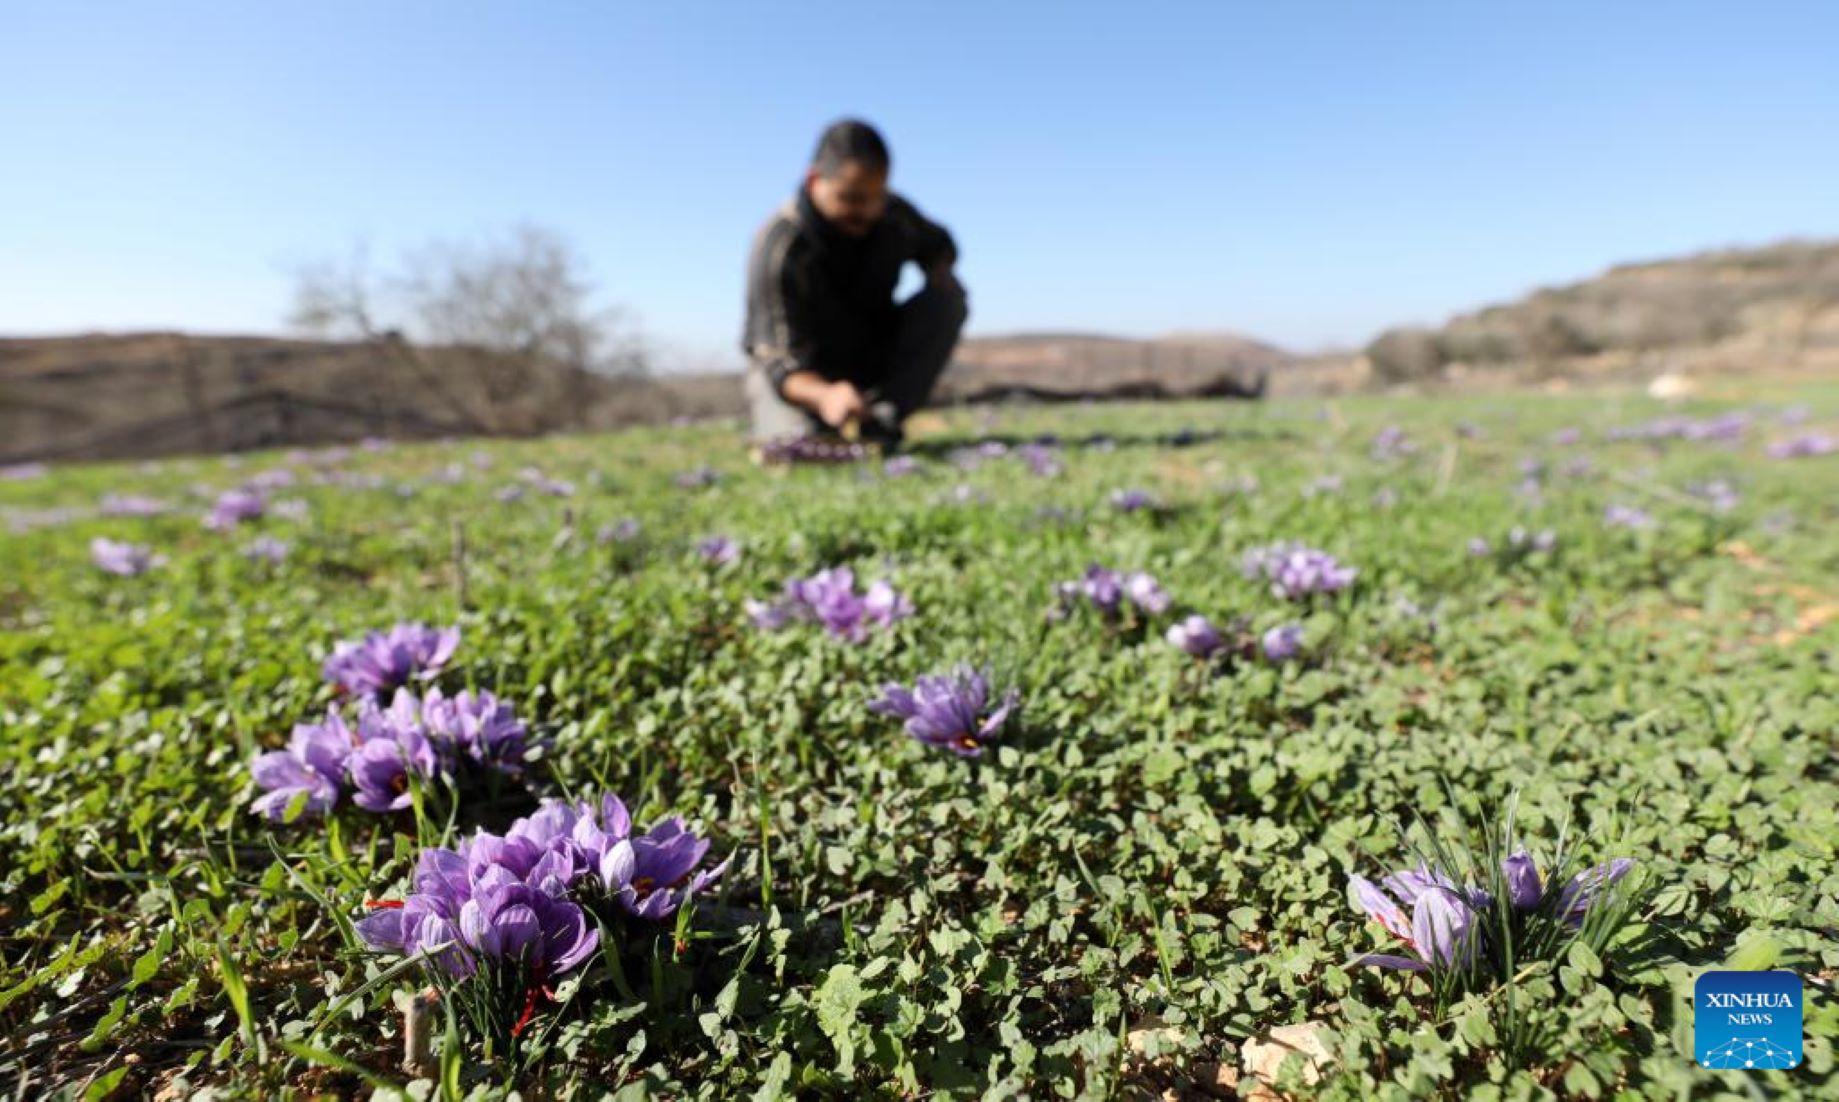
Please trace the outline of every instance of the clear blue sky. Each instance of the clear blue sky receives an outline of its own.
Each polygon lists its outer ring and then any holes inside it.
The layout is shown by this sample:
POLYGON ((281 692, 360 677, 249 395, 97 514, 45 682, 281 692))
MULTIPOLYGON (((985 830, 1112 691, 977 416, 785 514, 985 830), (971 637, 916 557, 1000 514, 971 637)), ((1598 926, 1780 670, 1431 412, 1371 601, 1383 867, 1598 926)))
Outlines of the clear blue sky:
POLYGON ((1839 235, 1839 3, 1309 3, 1101 4, 251 3, 0 3, 0 335, 139 326, 270 333, 283 328, 293 264, 346 254, 361 235, 382 259, 429 238, 478 236, 527 219, 558 229, 578 244, 603 295, 632 309, 675 366, 734 364, 745 247, 756 224, 793 189, 821 124, 846 112, 877 122, 894 147, 894 186, 956 233, 973 305, 972 334, 1064 327, 1147 335, 1175 328, 1233 328, 1299 348, 1364 340, 1387 324, 1428 320, 1627 260, 1794 235, 1839 235))

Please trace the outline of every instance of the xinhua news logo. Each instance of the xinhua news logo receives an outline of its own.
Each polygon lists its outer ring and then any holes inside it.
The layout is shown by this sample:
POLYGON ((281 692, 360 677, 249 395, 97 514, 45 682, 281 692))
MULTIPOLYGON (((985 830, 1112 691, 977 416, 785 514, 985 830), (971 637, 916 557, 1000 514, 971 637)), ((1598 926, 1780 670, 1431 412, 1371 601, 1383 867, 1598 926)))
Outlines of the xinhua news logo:
POLYGON ((1708 1069, 1792 1069, 1801 1063, 1803 1026, 1802 985, 1798 974, 1784 971, 1709 971, 1698 977, 1694 997, 1695 1062, 1708 1069))

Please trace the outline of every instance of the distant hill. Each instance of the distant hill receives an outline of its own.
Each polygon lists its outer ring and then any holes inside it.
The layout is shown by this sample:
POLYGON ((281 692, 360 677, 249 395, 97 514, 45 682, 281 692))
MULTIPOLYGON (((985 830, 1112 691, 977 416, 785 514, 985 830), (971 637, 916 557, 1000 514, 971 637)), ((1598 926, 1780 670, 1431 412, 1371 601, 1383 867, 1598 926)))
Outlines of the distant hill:
POLYGON ((1839 242, 1791 241, 1765 247, 1713 251, 1676 259, 1621 265, 1587 281, 1535 291, 1521 300, 1459 315, 1440 328, 1405 328, 1386 331, 1365 350, 1377 382, 1456 381, 1478 374, 1501 374, 1519 378, 1591 378, 1636 377, 1667 371, 1709 372, 1766 368, 1839 368, 1839 242))
MULTIPOLYGON (((965 340, 940 384, 938 402, 1318 394, 1383 385, 1511 385, 1553 379, 1645 379, 1661 373, 1839 368, 1839 242, 1798 241, 1616 267, 1593 279, 1534 292, 1518 301, 1460 314, 1441 327, 1388 330, 1360 354, 1297 357, 1265 342, 1227 332, 1192 332, 1137 339, 1075 331, 1010 334, 965 340)), ((374 435, 408 438, 476 434, 526 434, 744 414, 739 379, 722 373, 623 379, 508 365, 467 349, 421 349, 397 340, 358 343, 134 332, 0 341, 0 464, 35 458, 103 458, 338 442, 374 435)))

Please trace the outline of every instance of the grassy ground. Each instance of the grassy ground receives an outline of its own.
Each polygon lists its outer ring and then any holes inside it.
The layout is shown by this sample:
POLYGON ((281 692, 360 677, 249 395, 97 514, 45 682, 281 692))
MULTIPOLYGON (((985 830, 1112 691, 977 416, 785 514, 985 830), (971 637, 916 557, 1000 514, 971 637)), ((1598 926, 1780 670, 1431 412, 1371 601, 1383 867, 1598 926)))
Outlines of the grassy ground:
POLYGON ((674 923, 609 918, 600 953, 534 1012, 540 1029, 489 1043, 451 994, 434 1011, 439 1078, 417 1096, 523 1089, 525 1097, 966 1094, 996 1097, 1250 1090, 1241 1048, 1279 1026, 1304 1024, 1325 1056, 1282 1072, 1286 1090, 1320 1097, 1833 1095, 1839 823, 1832 624, 1839 611, 1839 456, 1769 460, 1764 445, 1839 419, 1839 389, 1803 387, 1676 410, 1613 394, 1063 409, 954 416, 905 478, 853 467, 754 470, 724 430, 649 430, 609 436, 61 469, 0 485, 17 530, 0 541, 0 1041, 18 1096, 354 1094, 405 1081, 394 993, 424 981, 352 936, 367 899, 400 898, 419 847, 506 825, 542 795, 618 792, 642 825, 680 813, 734 861, 717 887, 674 923), (350 805, 276 826, 251 813, 250 761, 334 700, 319 665, 334 643, 404 619, 460 626, 463 640, 440 685, 492 689, 550 743, 520 783, 382 817, 350 805), (1632 856, 1638 867, 1613 896, 1628 921, 1448 978, 1379 971, 1351 958, 1399 946, 1349 900, 1349 874, 1377 878, 1429 845, 1486 852, 1512 806, 1515 834, 1545 868, 1632 856), (1797 970, 1807 983, 1806 1063, 1793 1072, 1709 1072, 1692 1064, 1691 980, 1728 961, 1797 970), (914 741, 865 707, 881 688, 963 660, 987 664, 1023 707, 981 759, 964 759, 914 741), (917 614, 855 646, 806 625, 758 631, 742 602, 776 596, 785 578, 844 563, 907 594, 917 614), (1242 552, 1284 538, 1328 550, 1359 573, 1345 593, 1290 603, 1241 573, 1242 552), (1055 586, 1094 563, 1154 573, 1174 601, 1168 613, 1049 618, 1055 586), (1255 637, 1285 622, 1304 628, 1300 659, 1196 661, 1163 639, 1190 612, 1255 637), (306 506, 218 533, 198 523, 216 492, 285 467, 297 480, 266 495, 306 506), (1736 441, 1609 440, 1611 428, 1738 409, 1753 415, 1736 441), (1012 451, 972 465, 951 447, 1058 433, 1060 474, 1038 475, 1012 451), (144 543, 171 560, 136 578, 106 575, 88 557, 95 535, 144 543), (153 495, 176 508, 157 518, 92 516, 104 493, 153 495), (499 499, 528 467, 575 490, 499 499), (718 533, 742 545, 738 562, 706 564, 695 543, 718 533), (278 566, 241 554, 260 533, 292 544, 278 566), (1107 495, 1148 490, 1160 507, 1125 513, 1107 495), (1413 450, 1376 457, 1375 436, 1398 426, 1413 450), (1513 548, 1514 527, 1555 536, 1550 552, 1513 548), (1644 510, 1651 527, 1607 525, 1612 504, 1644 510), (1722 511, 1700 489, 1717 478, 1739 497, 1722 511), (721 477, 686 490, 678 476, 707 462, 721 477), (624 517, 640 522, 635 540, 596 538, 624 517))

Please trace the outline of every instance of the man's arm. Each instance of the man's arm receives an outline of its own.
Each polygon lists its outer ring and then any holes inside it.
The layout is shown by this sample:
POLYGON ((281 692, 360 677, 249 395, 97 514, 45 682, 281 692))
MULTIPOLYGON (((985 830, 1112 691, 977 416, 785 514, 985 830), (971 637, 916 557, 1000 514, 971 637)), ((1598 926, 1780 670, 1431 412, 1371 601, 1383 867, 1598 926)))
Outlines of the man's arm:
POLYGON ((904 214, 911 224, 914 241, 914 260, 923 271, 929 283, 956 284, 956 278, 953 269, 958 256, 955 240, 945 227, 929 219, 904 197, 899 200, 904 214))
POLYGON ((865 406, 861 395, 851 383, 829 381, 812 368, 814 343, 808 308, 809 300, 800 267, 789 253, 793 242, 787 239, 763 257, 756 278, 760 281, 761 305, 765 312, 768 343, 755 347, 754 358, 782 398, 810 411, 831 427, 840 428, 847 422, 860 417, 865 406))

